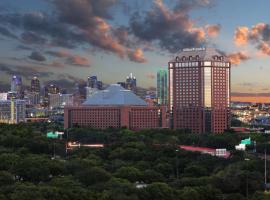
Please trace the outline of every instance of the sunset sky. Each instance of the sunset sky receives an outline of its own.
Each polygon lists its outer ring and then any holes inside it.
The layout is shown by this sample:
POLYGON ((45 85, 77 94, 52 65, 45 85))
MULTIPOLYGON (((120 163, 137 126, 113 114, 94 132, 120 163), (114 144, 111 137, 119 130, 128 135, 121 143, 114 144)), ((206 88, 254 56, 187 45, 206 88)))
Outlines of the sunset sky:
POLYGON ((161 68, 167 68, 167 62, 177 54, 182 48, 195 47, 214 47, 226 53, 234 64, 232 68, 232 94, 247 99, 251 96, 256 102, 260 98, 270 102, 270 25, 269 0, 248 1, 244 0, 144 0, 0 0, 0 7, 0 91, 5 91, 9 87, 11 75, 15 74, 23 76, 24 85, 29 85, 30 80, 33 75, 38 75, 44 84, 50 81, 74 88, 74 83, 86 78, 90 75, 97 75, 99 79, 106 83, 113 83, 124 80, 131 71, 136 77, 138 86, 146 88, 156 86, 156 71, 161 68))

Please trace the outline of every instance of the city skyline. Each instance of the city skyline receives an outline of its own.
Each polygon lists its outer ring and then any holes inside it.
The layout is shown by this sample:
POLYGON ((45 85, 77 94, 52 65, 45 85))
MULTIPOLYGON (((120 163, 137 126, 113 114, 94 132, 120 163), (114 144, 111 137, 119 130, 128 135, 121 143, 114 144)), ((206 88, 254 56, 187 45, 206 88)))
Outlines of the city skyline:
POLYGON ((267 10, 270 1, 262 0, 258 2, 199 0, 186 1, 158 0, 144 2, 145 7, 141 8, 142 0, 125 1, 121 0, 101 0, 97 1, 85 0, 75 0, 68 3, 64 0, 30 0, 21 5, 18 0, 11 1, 3 0, 0 4, 0 23, 1 59, 0 66, 1 76, 0 89, 9 88, 10 76, 15 75, 23 76, 23 84, 29 85, 32 76, 38 76, 44 85, 54 80, 55 84, 60 83, 73 87, 75 81, 86 80, 88 75, 96 75, 105 83, 115 83, 122 80, 129 73, 135 74, 138 86, 147 88, 156 86, 156 72, 161 68, 166 68, 168 58, 175 58, 182 48, 199 47, 214 47, 225 52, 234 64, 232 68, 232 100, 257 101, 263 101, 270 102, 270 82, 267 77, 270 72, 269 63, 270 46, 269 48, 270 34, 268 22, 270 15, 267 10), (74 12, 68 12, 71 8, 74 12))

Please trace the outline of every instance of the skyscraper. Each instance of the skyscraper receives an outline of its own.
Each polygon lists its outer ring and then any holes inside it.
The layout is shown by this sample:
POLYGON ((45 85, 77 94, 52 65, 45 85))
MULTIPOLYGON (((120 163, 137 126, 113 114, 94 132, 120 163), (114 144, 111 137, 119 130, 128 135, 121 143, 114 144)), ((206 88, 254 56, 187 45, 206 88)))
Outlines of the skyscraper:
POLYGON ((22 81, 22 77, 20 76, 18 76, 14 75, 13 77, 12 75, 11 84, 11 91, 12 93, 16 93, 16 97, 20 99, 24 98, 23 97, 22 81))
POLYGON ((136 92, 136 77, 134 76, 133 75, 131 72, 129 76, 127 76, 126 81, 126 89, 133 91, 135 94, 136 92))
POLYGON ((87 79, 87 87, 96 88, 97 88, 97 76, 89 76, 87 79))
POLYGON ((158 70, 157 75, 157 94, 158 104, 163 105, 167 105, 168 101, 168 94, 167 77, 167 70, 163 69, 159 69, 161 70, 158 70))
POLYGON ((45 97, 48 97, 49 94, 58 94, 60 91, 59 87, 57 85, 51 84, 49 86, 48 84, 45 88, 45 97))
POLYGON ((231 64, 228 58, 215 49, 206 48, 194 48, 190 49, 185 49, 174 59, 168 63, 169 77, 169 107, 171 114, 171 126, 175 129, 189 129, 195 133, 202 133, 206 132, 221 133, 230 126, 229 108, 230 102, 230 68, 231 64))
POLYGON ((41 93, 40 92, 40 81, 39 80, 36 76, 32 78, 31 83, 31 92, 41 93))
POLYGON ((87 87, 91 88, 95 88, 101 90, 103 86, 103 85, 102 81, 98 81, 97 76, 89 76, 87 80, 87 87))
POLYGON ((49 94, 56 94, 60 93, 60 88, 56 85, 52 84, 48 84, 50 85, 45 86, 44 91, 45 89, 44 94, 44 105, 47 106, 49 105, 49 94))

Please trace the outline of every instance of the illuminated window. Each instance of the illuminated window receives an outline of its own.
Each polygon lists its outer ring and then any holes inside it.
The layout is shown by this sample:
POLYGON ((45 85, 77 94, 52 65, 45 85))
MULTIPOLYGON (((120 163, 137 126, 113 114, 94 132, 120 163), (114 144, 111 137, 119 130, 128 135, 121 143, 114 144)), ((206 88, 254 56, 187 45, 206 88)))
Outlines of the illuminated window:
POLYGON ((211 66, 211 62, 209 61, 205 61, 204 64, 204 66, 211 66))

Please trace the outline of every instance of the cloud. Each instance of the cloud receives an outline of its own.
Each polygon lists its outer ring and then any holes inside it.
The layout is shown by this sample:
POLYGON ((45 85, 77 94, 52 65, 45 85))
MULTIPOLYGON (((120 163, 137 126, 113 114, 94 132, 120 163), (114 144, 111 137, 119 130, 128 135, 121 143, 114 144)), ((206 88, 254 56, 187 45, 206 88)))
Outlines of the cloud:
POLYGON ((235 52, 237 53, 232 53, 227 55, 232 65, 233 64, 238 65, 243 61, 249 60, 250 59, 250 55, 249 57, 245 52, 235 52))
POLYGON ((65 58, 66 60, 66 64, 79 66, 86 67, 91 65, 90 60, 88 58, 77 55, 71 54, 70 52, 64 51, 46 51, 45 53, 51 56, 59 58, 65 58))
POLYGON ((33 32, 27 31, 25 33, 24 31, 21 35, 21 41, 26 44, 34 44, 43 45, 47 43, 47 39, 33 32))
POLYGON ((24 45, 19 45, 15 48, 17 49, 24 50, 32 50, 32 48, 24 45))
POLYGON ((67 63, 71 65, 84 66, 89 66, 90 64, 90 62, 87 58, 76 55, 75 56, 69 57, 68 56, 67 63))
POLYGON ((155 79, 156 75, 150 72, 148 73, 146 73, 146 77, 150 79, 155 79))
POLYGON ((251 44, 256 46, 256 47, 259 51, 260 52, 256 54, 261 57, 260 53, 261 53, 268 56, 270 55, 270 25, 265 23, 262 23, 262 22, 255 25, 250 28, 246 27, 237 27, 236 32, 235 30, 234 40, 236 45, 245 45, 250 43, 251 44))
POLYGON ((265 42, 261 42, 257 47, 261 52, 262 53, 265 55, 269 55, 270 57, 270 47, 269 43, 265 42))
POLYGON ((12 33, 7 29, 4 27, 0 27, 0 34, 6 37, 13 38, 14 39, 18 39, 17 36, 12 33))
POLYGON ((51 51, 46 51, 45 53, 51 56, 57 57, 61 58, 70 56, 70 53, 69 53, 65 51, 53 51, 49 50, 51 51))
MULTIPOLYGON (((10 13, 8 12, 0 14, 0 23, 7 27, 10 27, 21 32, 20 41, 30 46, 35 45, 43 46, 41 48, 55 47, 76 48, 80 46, 89 46, 94 50, 98 49, 108 53, 112 53, 123 59, 127 57, 130 61, 142 63, 147 62, 143 55, 144 45, 148 44, 167 50, 172 54, 183 48, 188 47, 200 47, 205 43, 206 31, 210 37, 216 36, 220 29, 220 25, 208 25, 206 29, 203 27, 196 27, 194 21, 190 19, 189 12, 193 9, 212 5, 213 0, 204 0, 176 1, 170 8, 166 7, 162 0, 154 0, 153 7, 148 11, 138 14, 132 14, 128 27, 115 25, 110 24, 113 19, 112 9, 122 1, 114 0, 74 0, 70 1, 62 0, 50 0, 49 3, 54 10, 48 14, 40 11, 24 13, 10 13)), ((76 63, 86 65, 87 59, 74 58, 68 60, 76 63)))
POLYGON ((138 48, 133 51, 129 50, 128 52, 128 56, 131 61, 134 61, 140 63, 145 63, 147 61, 144 57, 143 52, 141 49, 138 48))
MULTIPOLYGON (((7 26, 17 29, 24 32, 20 35, 20 39, 23 43, 31 45, 41 45, 44 47, 56 47, 75 48, 81 45, 88 45, 94 49, 98 49, 107 53, 111 53, 115 54, 121 58, 131 57, 131 52, 136 52, 139 44, 130 41, 129 37, 133 39, 133 35, 129 36, 128 28, 113 26, 110 25, 109 20, 113 19, 111 12, 111 8, 119 2, 116 0, 75 0, 71 1, 61 0, 49 0, 50 3, 54 9, 53 14, 49 14, 41 12, 31 12, 22 14, 18 13, 17 14, 11 13, 0 14, 0 22, 7 26), (122 35, 115 34, 116 32, 120 33, 120 28, 122 35), (125 38, 123 36, 123 34, 127 34, 125 38)), ((72 60, 79 64, 81 63, 86 64, 87 60, 83 59, 78 60, 75 56, 72 60)), ((132 61, 137 62, 137 60, 142 63, 142 59, 129 59, 132 61)))
POLYGON ((2 82, 1 80, 0 82, 0 92, 5 92, 9 90, 10 90, 10 84, 2 82))
POLYGON ((243 27, 237 27, 237 28, 234 35, 234 43, 239 46, 242 45, 243 45, 247 44, 249 39, 248 40, 249 36, 248 37, 249 32, 248 27, 247 27, 241 26, 243 27))
POLYGON ((30 80, 33 76, 33 74, 40 77, 49 77, 53 75, 53 73, 52 72, 48 72, 40 71, 36 68, 27 66, 28 65, 16 65, 5 63, 1 63, 0 61, 0 71, 12 76, 14 74, 23 76, 25 78, 30 80))
POLYGON ((206 31, 208 35, 208 36, 212 37, 216 37, 219 33, 221 29, 221 25, 219 24, 215 25, 206 25, 205 29, 206 27, 206 31))
POLYGON ((75 1, 55 0, 54 3, 58 11, 59 18, 61 22, 77 27, 81 35, 81 39, 85 42, 89 44, 106 52, 110 52, 115 54, 122 58, 126 56, 132 61, 137 62, 145 62, 145 60, 140 53, 142 53, 141 50, 136 49, 134 50, 129 47, 134 45, 130 45, 130 40, 128 40, 129 35, 127 30, 123 27, 113 27, 105 20, 112 19, 112 17, 109 12, 111 7, 116 4, 117 0, 105 0, 97 1, 85 0, 75 1), (133 54, 130 52, 134 52, 133 54))
POLYGON ((41 62, 46 61, 46 57, 39 52, 35 51, 33 51, 30 56, 27 57, 33 60, 41 62))
POLYGON ((210 4, 210 1, 179 1, 173 10, 170 10, 164 5, 162 0, 154 0, 154 7, 143 15, 137 13, 132 16, 130 20, 130 26, 133 34, 142 40, 151 42, 158 43, 160 47, 167 50, 172 53, 176 52, 183 48, 190 47, 197 47, 202 45, 205 41, 205 33, 203 28, 199 28, 194 26, 194 22, 189 18, 188 12, 192 9, 199 6, 205 6, 210 4))

